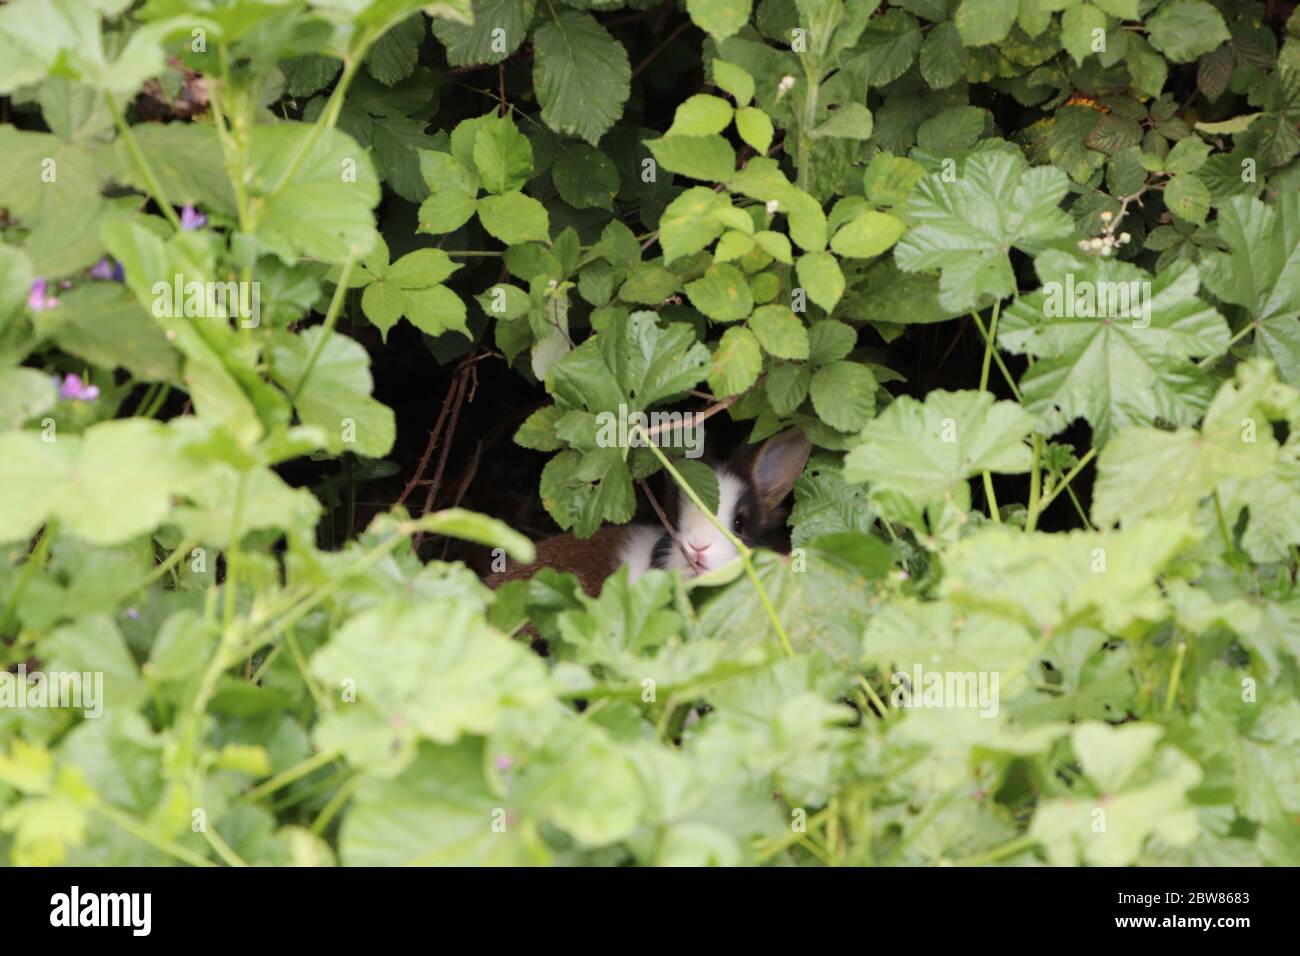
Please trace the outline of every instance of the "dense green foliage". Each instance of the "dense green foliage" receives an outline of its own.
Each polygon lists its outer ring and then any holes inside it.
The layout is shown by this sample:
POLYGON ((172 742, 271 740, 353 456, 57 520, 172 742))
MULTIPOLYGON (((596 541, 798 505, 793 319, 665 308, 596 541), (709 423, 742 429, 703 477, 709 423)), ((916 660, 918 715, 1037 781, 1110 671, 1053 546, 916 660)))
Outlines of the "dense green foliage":
MULTIPOLYGON (((0 13, 0 491, 0 694, 51 690, 28 672, 102 677, 102 713, 0 702, 0 857, 15 864, 313 863, 1300 864, 1300 838, 1300 15, 1249 0, 181 0, 12 0, 0 13), (558 526, 584 537, 637 511, 636 482, 666 468, 659 450, 598 441, 601 413, 723 406, 754 442, 798 425, 817 449, 794 493, 790 557, 759 550, 704 578, 617 573, 596 599, 553 570, 490 592, 464 563, 417 559, 412 536, 444 535, 531 558, 531 543, 498 520, 451 508, 413 518, 401 506, 342 543, 318 533, 325 502, 287 468, 335 461, 364 481, 405 441, 371 374, 405 322, 425 335, 428 370, 491 353, 547 402, 516 427, 513 441, 548 458, 535 494, 558 526), (910 380, 890 357, 921 341, 936 372, 964 334, 977 359, 954 390, 910 380), (953 701, 952 679, 995 680, 992 699, 953 701), (904 708, 898 674, 922 680, 904 708), (931 700, 926 674, 949 684, 931 700)), ((718 497, 706 469, 678 458, 673 475, 710 504, 718 497)))

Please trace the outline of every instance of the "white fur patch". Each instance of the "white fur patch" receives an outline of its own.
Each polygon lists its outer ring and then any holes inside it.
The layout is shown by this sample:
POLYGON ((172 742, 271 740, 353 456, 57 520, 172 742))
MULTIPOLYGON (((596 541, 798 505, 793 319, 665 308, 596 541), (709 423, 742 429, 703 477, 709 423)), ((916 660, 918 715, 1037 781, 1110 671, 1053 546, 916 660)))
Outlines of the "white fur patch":
POLYGON ((619 562, 628 566, 630 581, 634 581, 651 568, 654 547, 663 533, 660 527, 642 524, 628 526, 626 534, 619 550, 619 562))
MULTIPOLYGON (((720 567, 738 556, 737 549, 690 500, 683 496, 677 522, 678 536, 702 568, 698 571, 692 567, 678 548, 674 548, 668 558, 667 567, 680 569, 687 578, 720 567)), ((720 523, 731 529, 737 506, 746 489, 744 480, 725 467, 714 468, 719 484, 719 501, 717 517, 720 523)))

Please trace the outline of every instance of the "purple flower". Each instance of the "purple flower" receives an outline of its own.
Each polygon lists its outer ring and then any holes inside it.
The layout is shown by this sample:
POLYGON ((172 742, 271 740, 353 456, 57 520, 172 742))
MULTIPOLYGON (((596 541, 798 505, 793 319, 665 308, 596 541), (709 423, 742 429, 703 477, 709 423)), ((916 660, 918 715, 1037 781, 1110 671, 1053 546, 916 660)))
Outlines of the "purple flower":
POLYGON ((140 615, 138 610, 134 607, 130 607, 126 609, 126 614, 128 618, 134 621, 139 620, 140 615))
POLYGON ((192 206, 186 205, 182 210, 180 218, 181 228, 186 231, 193 231, 202 228, 207 222, 207 217, 203 214, 199 212, 192 206))
POLYGON ((124 275, 123 267, 109 258, 104 256, 90 271, 91 277, 101 280, 123 281, 124 275))
POLYGON ((498 771, 505 772, 509 770, 513 765, 513 759, 507 755, 501 755, 495 758, 495 765, 498 771))
POLYGON ((79 401, 93 401, 99 397, 100 391, 98 386, 85 383, 78 375, 70 373, 65 375, 59 390, 60 398, 79 401))
POLYGON ((36 312, 52 309, 58 306, 58 299, 48 294, 48 284, 45 279, 39 278, 31 284, 28 300, 28 305, 31 310, 36 312))

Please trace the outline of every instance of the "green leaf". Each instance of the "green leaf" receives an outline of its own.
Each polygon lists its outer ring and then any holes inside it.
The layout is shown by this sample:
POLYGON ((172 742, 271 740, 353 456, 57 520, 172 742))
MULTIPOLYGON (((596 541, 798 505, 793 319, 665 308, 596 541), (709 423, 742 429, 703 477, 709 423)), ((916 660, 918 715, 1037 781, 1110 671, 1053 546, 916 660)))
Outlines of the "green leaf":
POLYGON ((330 334, 320 349, 315 365, 303 383, 303 376, 309 355, 318 348, 320 338, 327 330, 317 325, 300 334, 281 337, 272 348, 273 377, 290 392, 299 391, 295 403, 300 418, 304 423, 320 427, 327 437, 327 447, 334 452, 351 451, 367 457, 383 457, 392 447, 395 434, 394 412, 371 397, 373 381, 369 369, 369 355, 360 343, 340 334, 330 334))
POLYGON ((1107 16, 1096 6, 1086 1, 1071 6, 1063 12, 1061 19, 1061 43, 1077 65, 1081 65, 1084 59, 1094 51, 1094 31, 1105 31, 1107 24, 1107 16))
POLYGON ((1161 5, 1154 14, 1147 17, 1145 22, 1150 43, 1173 63, 1186 63, 1214 50, 1222 43, 1231 38, 1223 17, 1215 7, 1205 0, 1171 0, 1161 5))
POLYGON ((475 0, 473 7, 473 22, 468 24, 439 16, 431 17, 432 31, 445 48, 449 65, 459 67, 483 64, 496 64, 506 59, 518 49, 525 40, 535 5, 534 0, 475 0))
POLYGON ((870 139, 873 128, 873 118, 869 109, 860 103, 847 103, 832 112, 829 118, 818 126, 813 133, 817 137, 861 140, 870 139))
POLYGON ((672 124, 665 135, 670 137, 677 136, 708 136, 720 133, 731 125, 734 111, 731 105, 721 98, 706 94, 695 94, 686 99, 677 107, 672 124))
POLYGON ((58 391, 55 379, 35 369, 20 367, 0 368, 0 427, 5 430, 21 428, 24 423, 53 407, 58 397, 58 391))
POLYGON ((828 312, 832 311, 844 293, 845 280, 837 260, 829 252, 806 253, 796 262, 796 270, 799 281, 806 290, 809 298, 828 312))
POLYGON ((734 148, 720 135, 706 136, 681 136, 665 137, 647 142, 647 146, 659 164, 670 172, 708 182, 724 182, 731 178, 735 169, 736 158, 734 148))
POLYGON ((421 205, 419 211, 419 231, 438 234, 452 232, 464 225, 474 214, 479 186, 476 175, 447 153, 432 151, 423 151, 419 154, 421 174, 430 191, 430 195, 421 205))
POLYGON ((762 356, 758 341, 749 329, 742 327, 731 327, 725 331, 713 356, 712 367, 708 377, 710 387, 717 396, 724 397, 745 391, 755 383, 762 366, 762 356))
POLYGON ((780 358, 795 359, 808 359, 809 345, 807 331, 796 315, 788 307, 781 305, 764 305, 755 310, 749 318, 748 326, 767 353, 780 358))
POLYGON ((532 820, 520 820, 502 830, 493 829, 494 814, 500 809, 501 798, 482 776, 486 758, 484 741, 467 739, 452 747, 422 746, 410 767, 394 778, 366 774, 340 827, 339 853, 344 864, 356 866, 437 865, 468 866, 545 864, 548 856, 532 820))
POLYGON ((875 377, 867 367, 858 363, 840 360, 824 365, 814 372, 810 385, 810 393, 814 408, 823 422, 841 431, 859 431, 874 414, 876 384, 875 377))
POLYGON ((553 180, 557 190, 563 200, 578 209, 597 208, 612 210, 613 200, 619 189, 620 179, 616 168, 611 160, 602 152, 585 144, 576 144, 564 150, 556 157, 552 171, 553 180))
POLYGON ((1214 309, 1196 297, 1200 279, 1195 266, 1183 259, 1153 277, 1130 265, 1112 260, 1048 251, 1035 260, 1044 289, 1018 299, 1002 316, 998 344, 1014 353, 1031 355, 1037 360, 1020 379, 1025 408, 1042 418, 1046 434, 1055 434, 1081 416, 1091 424, 1098 441, 1104 443, 1117 428, 1133 423, 1151 423, 1158 419, 1175 424, 1189 424, 1199 418, 1210 398, 1209 380, 1191 362, 1192 357, 1219 354, 1227 344, 1228 325, 1214 309))
POLYGON ((750 73, 740 66, 723 60, 715 59, 712 62, 713 79, 716 86, 733 96, 738 108, 746 107, 753 98, 755 89, 754 79, 750 73))
POLYGON ((626 51, 591 14, 581 11, 566 10, 543 21, 533 33, 534 55, 534 84, 544 120, 553 130, 578 136, 594 146, 621 116, 630 91, 631 68, 626 51))
POLYGON ((290 171, 294 155, 307 148, 312 129, 306 123, 255 126, 249 134, 248 174, 252 199, 263 203, 258 219, 256 237, 261 246, 291 266, 301 255, 334 264, 343 263, 354 245, 362 256, 372 248, 377 237, 372 211, 382 193, 370 157, 350 136, 336 129, 326 129, 312 148, 310 160, 302 162, 277 191, 274 186, 290 171))
POLYGON ((953 18, 964 46, 981 46, 1000 42, 1006 38, 1014 22, 1019 6, 1016 0, 962 0, 953 18))
POLYGON ((94 424, 81 435, 57 435, 53 441, 44 441, 37 432, 17 431, 0 434, 0 542, 28 541, 48 519, 57 519, 64 531, 91 543, 107 545, 122 542, 154 529, 165 520, 172 508, 172 496, 183 491, 186 484, 196 478, 194 470, 174 449, 169 431, 158 422, 138 418, 94 424))
POLYGON ((1203 253, 1201 269, 1207 287, 1216 297, 1245 309, 1258 324, 1254 335, 1256 352, 1274 360, 1284 380, 1293 385, 1300 384, 1300 334, 1296 328, 1296 318, 1300 313, 1300 276, 1294 264, 1300 259, 1300 196, 1285 192, 1271 206, 1249 196, 1232 197, 1217 210, 1217 235, 1228 248, 1226 252, 1208 249, 1203 253))
POLYGON ((1006 474, 1022 473, 1030 468, 1030 452, 1024 440, 1034 426, 1034 418, 1013 402, 997 402, 986 392, 936 390, 928 393, 923 404, 908 396, 901 396, 863 429, 862 443, 851 449, 845 461, 845 479, 869 483, 871 502, 886 514, 917 523, 922 509, 951 495, 961 508, 969 508, 969 489, 965 479, 985 471, 1006 474))
POLYGON ((1157 581, 1162 569, 1201 535, 1188 521, 1151 519, 1120 531, 1073 531, 1066 534, 1027 535, 1003 525, 987 527, 959 540, 945 555, 945 577, 940 591, 956 604, 1023 623, 1035 633, 1060 633, 1071 626, 1096 626, 1110 633, 1119 633, 1135 621, 1159 621, 1170 613, 1157 581))
MULTIPOLYGON (((597 338, 606 367, 612 371, 623 393, 639 407, 645 408, 693 388, 703 379, 709 359, 707 346, 696 341, 693 329, 683 323, 671 322, 661 327, 657 314, 646 311, 639 311, 613 321, 597 338)), ((607 405, 587 404, 591 410, 606 409, 607 405)))
POLYGON ((537 200, 518 191, 512 191, 499 195, 485 196, 479 202, 477 208, 481 223, 487 232, 508 245, 513 245, 529 241, 549 241, 549 218, 546 208, 537 200))
POLYGON ((1208 188, 1201 180, 1191 173, 1180 173, 1169 180, 1164 195, 1166 206, 1177 217, 1186 221, 1198 224, 1203 224, 1210 208, 1211 196, 1208 188))
POLYGON ((98 282, 80 286, 60 295, 57 322, 51 333, 52 339, 65 351, 95 365, 107 368, 122 368, 143 381, 176 381, 180 374, 179 354, 160 326, 123 285, 110 282, 98 282))
POLYGON ((425 34, 425 21, 422 14, 417 13, 396 25, 381 36, 367 54, 365 62, 368 71, 375 79, 389 87, 409 77, 414 71, 425 34))
POLYGON ((752 0, 686 0, 686 8, 693 22, 716 40, 724 40, 738 32, 750 19, 752 0))
POLYGON ((881 254, 893 246, 906 230, 904 223, 895 217, 886 213, 867 211, 860 214, 837 230, 831 240, 831 250, 841 256, 852 258, 870 258, 881 254))
POLYGON ((1077 866, 1082 861, 1099 866, 1123 866, 1135 863, 1146 842, 1154 837, 1181 847, 1196 839, 1200 830, 1194 808, 1188 800, 1188 791, 1201 782, 1202 772, 1196 763, 1171 745, 1154 749, 1163 729, 1153 724, 1127 724, 1116 728, 1094 720, 1078 725, 1073 732, 1073 746, 1088 776, 1096 786, 1096 796, 1081 794, 1045 801, 1036 812, 1029 833, 1041 842, 1054 866, 1077 866))
POLYGON ((1281 451, 1268 425, 1271 420, 1300 417, 1300 395, 1277 382, 1267 361, 1257 360, 1237 366, 1236 380, 1223 383, 1207 411, 1200 431, 1185 428, 1174 431, 1141 427, 1122 429, 1101 452, 1093 506, 1094 521, 1102 525, 1121 522, 1128 526, 1149 514, 1191 514, 1199 501, 1218 490, 1229 514, 1236 515, 1243 506, 1252 512, 1245 537, 1251 547, 1277 558, 1285 553, 1285 548, 1300 532, 1287 509, 1273 502, 1274 494, 1280 492, 1279 503, 1293 497, 1285 489, 1296 481, 1291 453, 1281 451))
POLYGON ((511 116, 500 117, 490 114, 490 118, 478 127, 474 136, 473 159, 483 185, 488 192, 496 194, 520 190, 533 174, 533 152, 531 143, 517 129, 511 116))
MULTIPOLYGON (((1024 628, 997 618, 976 613, 968 614, 945 601, 922 603, 910 597, 885 606, 871 620, 863 637, 864 660, 910 676, 918 665, 922 671, 1009 673, 1023 663, 1033 652, 1033 641, 1024 628)), ((914 687, 915 700, 921 700, 922 687, 914 687)), ((977 707, 976 701, 970 699, 966 706, 977 707)))
POLYGON ((1178 141, 1167 154, 1164 161, 1165 168, 1168 172, 1177 174, 1194 172, 1205 164, 1211 150, 1210 145, 1203 142, 1196 136, 1188 136, 1178 141))
POLYGON ((741 271, 729 263, 714 263, 700 278, 686 284, 685 289, 692 304, 707 316, 717 322, 730 322, 745 318, 753 309, 753 300, 748 282, 741 271))
POLYGON ((701 251, 722 233, 724 226, 716 214, 719 210, 731 208, 725 196, 706 187, 696 186, 682 191, 665 209, 659 223, 659 241, 664 253, 664 263, 668 264, 684 256, 701 251))
POLYGON ((742 139, 760 155, 768 153, 774 134, 773 126, 766 113, 755 107, 748 107, 737 110, 735 117, 735 122, 737 130, 742 139))
POLYGON ((362 307, 366 315, 380 330, 382 339, 402 316, 426 333, 434 336, 453 330, 469 336, 466 320, 466 309, 460 297, 441 283, 460 267, 439 249, 419 249, 404 256, 390 266, 373 282, 365 287, 362 297, 362 307))
POLYGON ((360 613, 343 625, 311 659, 311 672, 327 686, 336 687, 351 679, 357 688, 357 703, 338 713, 333 731, 350 724, 362 733, 375 722, 388 723, 400 717, 401 733, 448 745, 465 735, 490 733, 507 709, 541 703, 551 696, 544 664, 524 646, 489 629, 481 610, 468 602, 443 599, 408 604, 391 602, 360 613))
POLYGON ((1069 187, 1067 176, 1055 167, 1030 168, 1016 155, 987 151, 968 158, 955 182, 946 182, 938 172, 925 177, 900 213, 911 228, 894 249, 897 264, 907 272, 941 269, 940 303, 955 311, 964 311, 1013 294, 1016 288, 1008 254, 1009 246, 1033 252, 1049 241, 1070 235, 1074 231, 1071 218, 1057 206, 1069 187))
POLYGON ((903 204, 912 193, 916 184, 925 174, 924 168, 913 160, 883 152, 873 157, 864 174, 864 187, 867 199, 878 206, 895 206, 903 204))

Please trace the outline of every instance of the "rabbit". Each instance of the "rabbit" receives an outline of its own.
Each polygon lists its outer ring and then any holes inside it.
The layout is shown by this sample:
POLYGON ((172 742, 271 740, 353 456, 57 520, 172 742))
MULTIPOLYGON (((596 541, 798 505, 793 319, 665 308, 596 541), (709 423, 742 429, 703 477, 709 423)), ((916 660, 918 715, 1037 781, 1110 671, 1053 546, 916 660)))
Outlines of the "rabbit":
MULTIPOLYGON (((664 509, 673 519, 677 542, 658 524, 639 523, 603 527, 587 540, 567 534, 553 536, 536 544, 536 561, 489 575, 484 582, 494 588, 508 581, 530 577, 543 566, 574 574, 585 592, 595 597, 607 577, 626 564, 632 581, 654 568, 679 570, 687 579, 723 566, 738 556, 738 550, 684 494, 664 509)), ((799 429, 792 428, 768 439, 756 449, 743 448, 727 462, 711 465, 719 481, 718 520, 746 545, 784 550, 785 512, 781 505, 806 465, 812 445, 799 429)))

